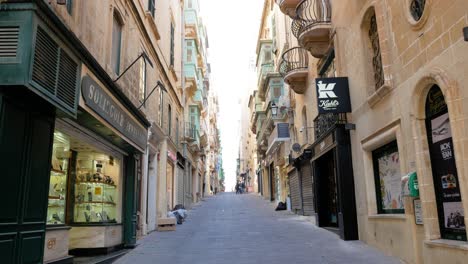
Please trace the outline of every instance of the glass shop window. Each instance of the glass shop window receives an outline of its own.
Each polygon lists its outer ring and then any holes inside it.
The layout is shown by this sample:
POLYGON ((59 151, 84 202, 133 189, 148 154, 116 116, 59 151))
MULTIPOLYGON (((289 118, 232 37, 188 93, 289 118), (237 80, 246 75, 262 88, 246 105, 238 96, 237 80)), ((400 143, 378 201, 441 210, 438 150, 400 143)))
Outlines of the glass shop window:
POLYGON ((401 185, 401 180, 400 163, 397 142, 394 141, 377 149, 372 152, 374 171, 378 214, 404 214, 404 206, 401 185))
POLYGON ((65 224, 67 182, 69 169, 70 147, 70 138, 61 132, 55 131, 54 134, 54 139, 51 163, 50 182, 48 198, 47 225, 65 224))
POLYGON ((76 164, 76 173, 74 198, 73 223, 115 223, 120 222, 119 216, 117 210, 117 206, 120 202, 118 189, 121 184, 120 177, 121 161, 113 157, 101 152, 86 149, 77 153, 76 164))

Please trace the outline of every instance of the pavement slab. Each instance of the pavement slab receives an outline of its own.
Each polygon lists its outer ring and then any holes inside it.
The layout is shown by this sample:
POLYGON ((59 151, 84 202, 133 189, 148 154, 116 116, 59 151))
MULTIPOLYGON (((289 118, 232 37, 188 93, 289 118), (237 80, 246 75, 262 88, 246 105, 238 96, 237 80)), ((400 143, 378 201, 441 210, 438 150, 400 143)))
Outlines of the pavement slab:
POLYGON ((115 262, 119 264, 159 264, 210 264, 214 263, 235 264, 300 264, 304 263, 311 264, 402 264, 400 260, 385 255, 378 250, 360 241, 343 241, 335 234, 312 224, 307 217, 299 216, 287 211, 274 212, 274 205, 255 194, 245 194, 223 193, 216 196, 207 198, 199 205, 190 210, 187 220, 173 232, 153 232, 137 242, 139 246, 115 262))

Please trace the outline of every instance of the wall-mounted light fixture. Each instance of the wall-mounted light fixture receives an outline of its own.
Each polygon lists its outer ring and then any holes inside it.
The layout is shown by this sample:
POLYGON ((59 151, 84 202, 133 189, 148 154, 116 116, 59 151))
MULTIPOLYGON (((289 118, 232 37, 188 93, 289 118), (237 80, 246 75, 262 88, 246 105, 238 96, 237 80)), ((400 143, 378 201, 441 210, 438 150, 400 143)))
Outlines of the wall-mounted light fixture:
POLYGON ((468 41, 468 27, 464 27, 463 29, 464 39, 466 41, 468 41))

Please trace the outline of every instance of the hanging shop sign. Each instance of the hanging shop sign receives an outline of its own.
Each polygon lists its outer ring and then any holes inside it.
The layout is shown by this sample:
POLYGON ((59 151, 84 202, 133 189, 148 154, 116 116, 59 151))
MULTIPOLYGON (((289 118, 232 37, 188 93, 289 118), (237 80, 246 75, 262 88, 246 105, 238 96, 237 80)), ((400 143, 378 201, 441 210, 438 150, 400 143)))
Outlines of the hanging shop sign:
POLYGON ((316 78, 316 82, 317 100, 318 110, 319 114, 332 113, 344 113, 351 112, 351 106, 349 92, 349 86, 347 77, 337 77, 335 78, 316 78))
POLYGON ((169 150, 167 152, 167 156, 172 160, 170 161, 176 162, 177 160, 177 155, 173 152, 169 150))
POLYGON ((83 77, 82 84, 82 95, 86 105, 93 110, 113 127, 138 146, 144 150, 146 146, 147 134, 147 130, 142 127, 119 105, 117 101, 110 96, 97 82, 93 80, 90 76, 87 75, 83 77))

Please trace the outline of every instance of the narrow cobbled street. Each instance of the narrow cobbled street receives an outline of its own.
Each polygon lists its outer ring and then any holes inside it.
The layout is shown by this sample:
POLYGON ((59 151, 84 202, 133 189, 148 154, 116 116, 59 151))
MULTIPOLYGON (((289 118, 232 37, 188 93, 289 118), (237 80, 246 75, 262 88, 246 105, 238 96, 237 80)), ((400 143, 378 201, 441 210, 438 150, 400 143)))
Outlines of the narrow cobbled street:
POLYGON ((317 227, 308 221, 306 217, 298 216, 286 211, 275 212, 272 204, 265 200, 253 194, 236 195, 231 193, 227 193, 209 198, 192 209, 186 222, 182 225, 178 225, 176 232, 154 232, 138 242, 139 246, 114 263, 123 264, 141 264, 148 263, 179 264, 186 263, 193 264, 202 263, 206 264, 225 263, 248 264, 267 263, 271 264, 328 263, 349 263, 391 264, 400 262, 359 241, 342 241, 337 235, 317 227))

